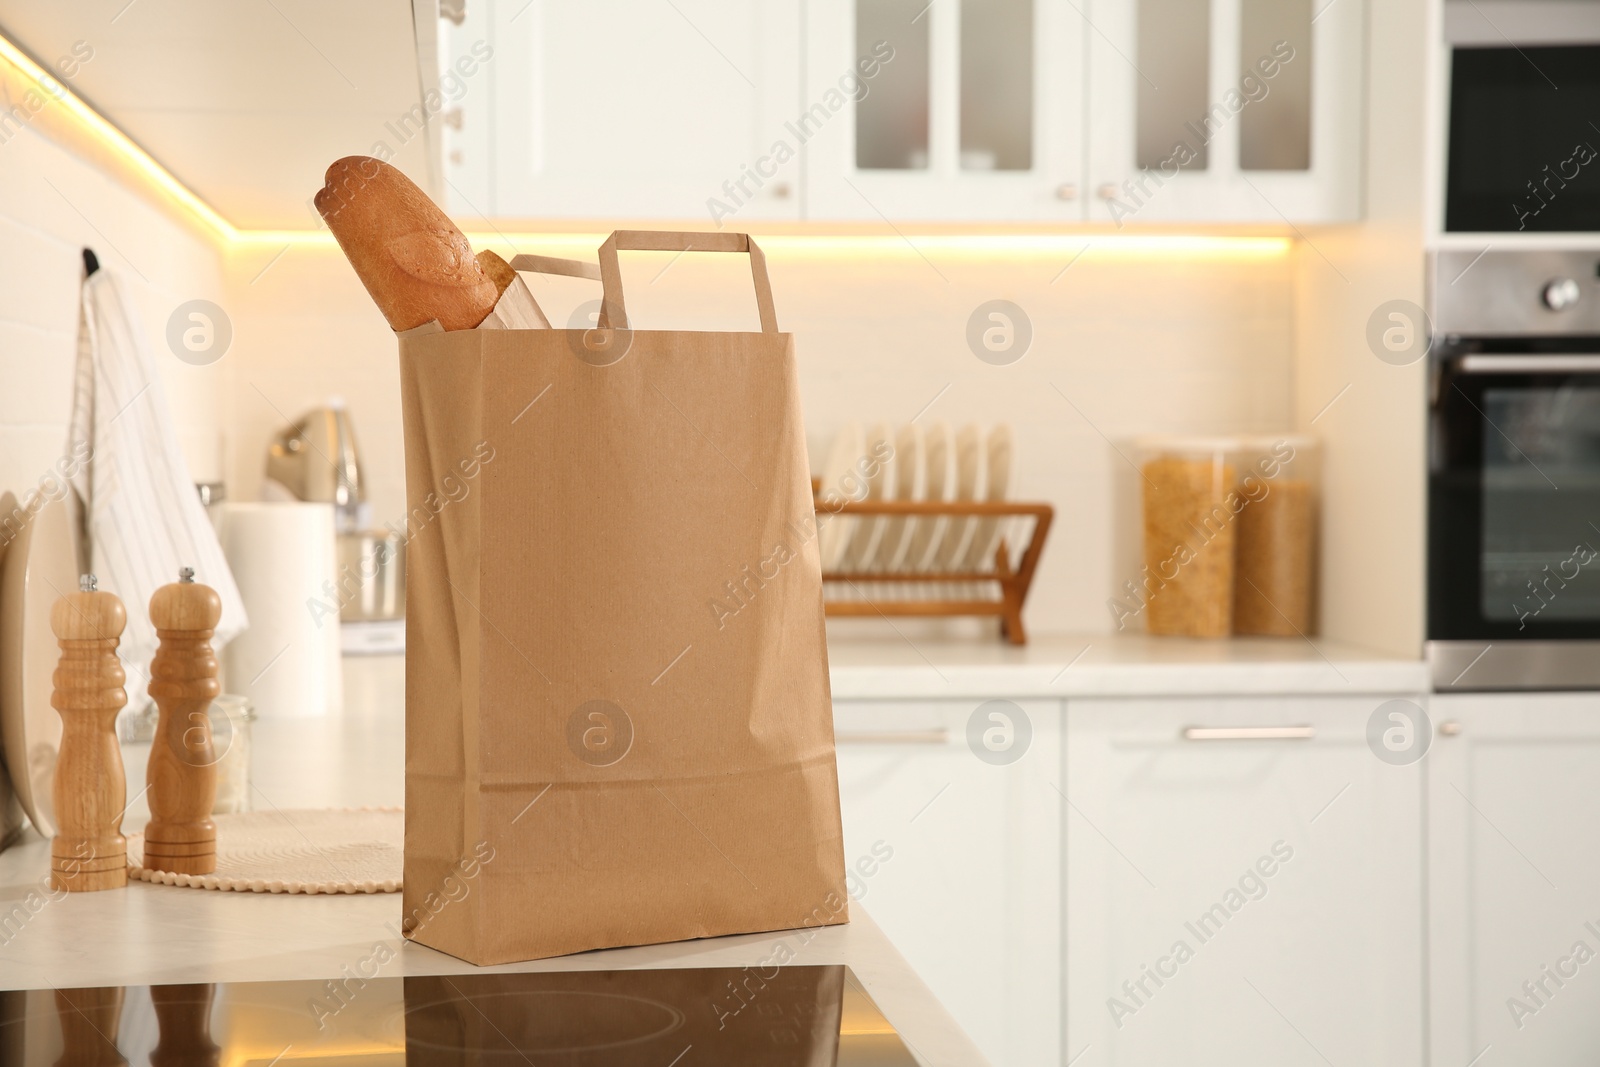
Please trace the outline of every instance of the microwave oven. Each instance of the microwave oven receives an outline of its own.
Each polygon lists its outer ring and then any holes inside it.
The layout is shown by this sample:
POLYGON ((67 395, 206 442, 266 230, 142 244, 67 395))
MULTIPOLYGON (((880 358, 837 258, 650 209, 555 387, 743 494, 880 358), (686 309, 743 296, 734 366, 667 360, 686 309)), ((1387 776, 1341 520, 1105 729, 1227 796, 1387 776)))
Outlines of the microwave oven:
POLYGON ((1443 227, 1446 233, 1600 233, 1600 3, 1595 0, 1446 0, 1444 23, 1447 63, 1443 227))

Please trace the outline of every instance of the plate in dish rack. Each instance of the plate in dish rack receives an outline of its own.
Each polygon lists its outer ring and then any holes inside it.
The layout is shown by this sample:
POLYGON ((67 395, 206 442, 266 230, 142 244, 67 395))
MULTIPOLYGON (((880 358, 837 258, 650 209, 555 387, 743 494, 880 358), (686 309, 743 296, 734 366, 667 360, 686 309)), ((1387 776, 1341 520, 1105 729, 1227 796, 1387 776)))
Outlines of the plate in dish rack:
MULTIPOLYGON (((816 496, 826 509, 853 500, 859 500, 865 493, 865 484, 856 470, 865 446, 861 426, 852 423, 845 426, 836 435, 822 471, 816 496)), ((835 514, 819 517, 819 548, 823 570, 836 570, 842 562, 854 531, 855 517, 835 514)))
MULTIPOLYGON (((865 495, 859 499, 874 502, 881 502, 895 499, 897 488, 897 465, 894 450, 895 443, 893 433, 888 425, 880 423, 867 428, 864 449, 862 456, 864 467, 865 495)), ((871 568, 886 528, 886 519, 881 516, 862 516, 854 531, 841 567, 846 570, 867 570, 871 568)))
POLYGON ((206 875, 177 874, 143 868, 143 834, 128 835, 127 846, 130 876, 147 882, 186 887, 244 892, 332 894, 399 892, 402 884, 404 825, 403 808, 366 809, 275 811, 213 815, 217 828, 217 869, 206 875))
MULTIPOLYGON (((893 458, 896 469, 894 500, 898 502, 916 502, 922 500, 926 490, 927 477, 924 450, 924 433, 915 423, 903 426, 895 432, 893 458)), ((875 557, 875 569, 885 571, 899 570, 907 559, 917 523, 915 516, 894 516, 883 520, 883 532, 875 557)))
MULTIPOLYGON (((987 496, 987 460, 984 431, 976 424, 967 424, 958 429, 953 440, 955 487, 953 499, 962 502, 982 502, 987 496)), ((934 570, 957 570, 961 568, 974 537, 979 519, 969 516, 952 516, 938 548, 934 570)))
MULTIPOLYGON (((1005 503, 1013 493, 1016 471, 1016 451, 1013 431, 1008 423, 1000 423, 991 428, 985 443, 986 474, 984 500, 991 503, 1005 503)), ((974 524, 974 533, 961 566, 965 570, 993 570, 996 550, 1006 531, 1002 518, 992 517, 979 518, 974 524)), ((1012 567, 1017 564, 1013 548, 1012 567)))

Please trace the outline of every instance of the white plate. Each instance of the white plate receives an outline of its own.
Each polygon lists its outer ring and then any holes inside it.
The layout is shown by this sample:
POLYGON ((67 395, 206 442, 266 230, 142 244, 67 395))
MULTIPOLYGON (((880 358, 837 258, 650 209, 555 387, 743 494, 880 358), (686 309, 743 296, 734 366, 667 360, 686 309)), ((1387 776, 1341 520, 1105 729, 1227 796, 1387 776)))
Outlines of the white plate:
MULTIPOLYGON (((25 817, 5 766, 3 734, 0 734, 0 848, 4 848, 10 842, 25 823, 25 817)), ((0 520, 17 512, 17 499, 9 492, 0 493, 0 520)), ((4 526, 0 524, 0 576, 3 576, 4 561, 10 538, 4 526)), ((7 676, 0 679, 0 688, 6 684, 7 676)), ((0 588, 0 604, 4 603, 2 586, 0 588)), ((7 702, 0 694, 0 708, 7 702)), ((0 633, 7 628, 0 623, 0 633)))
MULTIPOLYGON (((1010 424, 1000 423, 992 428, 985 443, 986 461, 986 481, 984 499, 992 503, 1003 503, 1009 499, 1014 489, 1015 465, 1014 435, 1010 424)), ((1005 520, 999 517, 984 517, 976 520, 974 534, 964 562, 964 570, 992 570, 995 553, 1006 530, 1005 520)), ((1013 554, 1010 562, 1013 567, 1017 564, 1013 554)))
MULTIPOLYGON (((895 490, 893 500, 900 502, 913 502, 924 499, 926 476, 923 435, 922 429, 913 423, 900 428, 895 437, 895 490)), ((876 569, 890 571, 904 569, 917 521, 915 516, 894 516, 883 520, 884 531, 875 557, 876 569)))
MULTIPOLYGON (((52 677, 60 652, 50 625, 50 611, 58 597, 77 590, 78 561, 71 512, 66 499, 44 502, 11 542, 0 565, 0 729, 6 766, 20 803, 39 833, 48 838, 55 833, 52 787, 62 731, 61 717, 51 705, 52 677)), ((0 501, 4 517, 22 514, 9 494, 0 501)))
MULTIPOLYGON (((937 502, 954 501, 957 488, 954 461, 954 443, 947 424, 935 422, 923 431, 924 489, 919 499, 937 502)), ((920 516, 915 523, 905 563, 912 570, 925 571, 934 567, 941 542, 950 523, 949 516, 920 516)))
MULTIPOLYGON (((986 453, 983 430, 977 424, 967 424, 958 430, 954 439, 954 465, 956 478, 954 500, 964 502, 982 501, 985 497, 986 475, 986 453)), ((977 522, 970 516, 952 517, 939 547, 934 570, 957 570, 965 557, 973 538, 977 522)))
POLYGON ((856 465, 863 453, 864 437, 860 425, 852 423, 845 426, 836 434, 821 473, 818 494, 819 550, 823 571, 836 571, 843 561, 857 522, 853 517, 831 514, 827 508, 845 501, 859 500, 865 492, 865 483, 861 480, 856 465))
MULTIPOLYGON (((890 428, 885 424, 875 424, 866 432, 865 449, 862 455, 867 490, 864 499, 868 501, 881 501, 895 498, 897 466, 893 452, 894 442, 890 428)), ((882 516, 864 516, 853 535, 845 558, 844 570, 865 570, 872 564, 886 525, 882 516)))

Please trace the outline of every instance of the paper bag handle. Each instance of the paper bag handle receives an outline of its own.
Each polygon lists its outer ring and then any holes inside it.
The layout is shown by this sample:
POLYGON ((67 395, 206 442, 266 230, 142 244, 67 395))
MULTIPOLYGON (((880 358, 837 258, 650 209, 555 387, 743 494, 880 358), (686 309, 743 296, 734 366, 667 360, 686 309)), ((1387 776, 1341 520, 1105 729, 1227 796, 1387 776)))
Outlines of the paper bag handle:
POLYGON ((585 261, 531 254, 518 254, 511 260, 509 265, 518 272, 551 274, 601 281, 601 272, 597 265, 585 261))
POLYGON ((596 328, 629 328, 622 290, 617 254, 619 250, 653 251, 749 253, 762 333, 776 334, 778 329, 764 255, 755 241, 743 233, 620 230, 614 232, 598 249, 598 258, 603 290, 603 302, 596 328))
MULTIPOLYGON (((518 254, 512 258, 509 264, 513 270, 519 273, 537 273, 600 280, 600 272, 597 265, 583 261, 533 254, 518 254)), ((530 312, 535 316, 540 327, 549 329, 552 325, 530 290, 524 285, 530 312)))

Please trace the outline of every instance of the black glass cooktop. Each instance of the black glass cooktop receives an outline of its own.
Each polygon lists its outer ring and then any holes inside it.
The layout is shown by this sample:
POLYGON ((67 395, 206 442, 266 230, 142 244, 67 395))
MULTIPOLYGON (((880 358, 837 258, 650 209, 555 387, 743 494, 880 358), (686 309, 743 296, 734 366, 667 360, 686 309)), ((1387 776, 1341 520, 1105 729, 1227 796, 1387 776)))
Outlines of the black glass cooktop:
POLYGON ((571 972, 370 978, 375 961, 361 959, 333 980, 0 991, 0 1063, 10 1067, 178 1067, 386 1067, 390 1065, 522 1065, 547 1067, 915 1067, 916 1061, 849 969, 842 966, 571 972))

